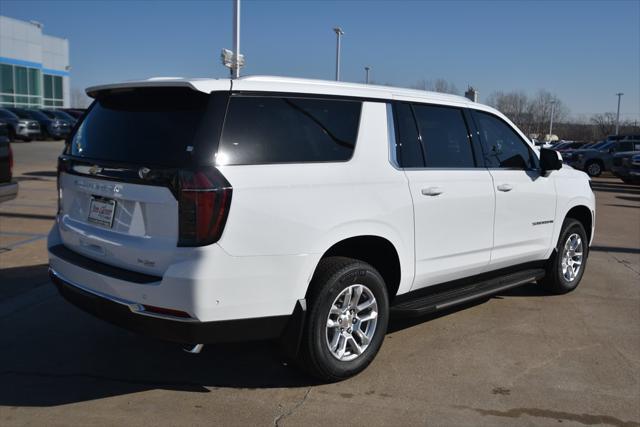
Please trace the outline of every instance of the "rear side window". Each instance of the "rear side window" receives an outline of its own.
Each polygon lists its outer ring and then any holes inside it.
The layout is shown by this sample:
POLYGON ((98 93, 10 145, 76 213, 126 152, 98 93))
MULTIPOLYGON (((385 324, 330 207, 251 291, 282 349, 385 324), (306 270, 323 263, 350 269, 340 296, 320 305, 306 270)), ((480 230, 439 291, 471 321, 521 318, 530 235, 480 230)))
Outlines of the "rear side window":
POLYGON ((315 162, 347 161, 351 158, 356 144, 362 103, 359 101, 282 97, 232 96, 229 102, 229 106, 217 155, 217 163, 234 165, 315 162))
POLYGON ((495 116, 484 112, 474 111, 474 116, 480 129, 483 149, 486 167, 493 168, 532 169, 537 168, 537 159, 528 145, 507 123, 495 116))
POLYGON ((210 127, 212 120, 204 120, 211 108, 213 96, 188 88, 142 88, 119 90, 100 95, 72 137, 67 153, 79 157, 117 162, 180 167, 190 163, 193 148, 197 143, 196 138, 203 132, 203 128, 210 127))
POLYGON ((414 104, 414 110, 425 152, 426 168, 475 168, 475 163, 471 143, 469 139, 467 127, 462 111, 457 108, 414 104))

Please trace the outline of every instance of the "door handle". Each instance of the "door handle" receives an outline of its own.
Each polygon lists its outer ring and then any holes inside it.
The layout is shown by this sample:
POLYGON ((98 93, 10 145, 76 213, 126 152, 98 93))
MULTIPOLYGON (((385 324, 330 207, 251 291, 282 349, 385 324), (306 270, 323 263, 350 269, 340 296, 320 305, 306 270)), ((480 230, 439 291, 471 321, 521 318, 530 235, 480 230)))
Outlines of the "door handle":
POLYGON ((442 194, 444 191, 442 188, 438 187, 430 187, 426 188, 423 188, 421 191, 422 195, 435 196, 442 194))
POLYGON ((508 192, 512 190, 514 188, 509 184, 500 184, 502 185, 498 185, 497 189, 500 191, 504 192, 508 192))

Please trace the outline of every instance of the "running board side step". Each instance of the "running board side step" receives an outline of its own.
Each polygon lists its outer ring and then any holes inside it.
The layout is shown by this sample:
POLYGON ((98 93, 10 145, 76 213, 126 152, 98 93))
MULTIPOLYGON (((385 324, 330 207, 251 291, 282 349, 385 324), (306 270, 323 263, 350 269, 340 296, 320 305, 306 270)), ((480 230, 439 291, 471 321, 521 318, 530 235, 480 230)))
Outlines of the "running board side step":
POLYGON ((419 316, 434 312, 507 290, 518 286, 538 280, 544 277, 545 273, 545 269, 539 268, 537 269, 529 269, 510 274, 465 285, 444 291, 436 292, 418 297, 407 299, 390 307, 391 313, 408 317, 419 316))

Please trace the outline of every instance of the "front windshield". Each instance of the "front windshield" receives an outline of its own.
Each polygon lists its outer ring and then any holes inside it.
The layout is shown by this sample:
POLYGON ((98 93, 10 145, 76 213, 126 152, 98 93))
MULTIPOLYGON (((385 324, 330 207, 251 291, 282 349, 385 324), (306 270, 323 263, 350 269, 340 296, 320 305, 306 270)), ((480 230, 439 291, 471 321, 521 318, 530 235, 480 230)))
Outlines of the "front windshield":
POLYGON ((610 141, 603 141, 596 143, 588 148, 596 150, 599 150, 607 148, 608 146, 612 144, 612 142, 610 141))
POLYGON ((46 121, 51 120, 46 115, 39 111, 33 110, 29 110, 30 117, 36 120, 42 120, 46 121))
POLYGON ((21 119, 29 119, 31 118, 28 113, 24 110, 11 110, 15 115, 21 119))
POLYGON ((56 118, 69 121, 75 121, 76 119, 71 116, 63 111, 56 110, 52 112, 56 118))

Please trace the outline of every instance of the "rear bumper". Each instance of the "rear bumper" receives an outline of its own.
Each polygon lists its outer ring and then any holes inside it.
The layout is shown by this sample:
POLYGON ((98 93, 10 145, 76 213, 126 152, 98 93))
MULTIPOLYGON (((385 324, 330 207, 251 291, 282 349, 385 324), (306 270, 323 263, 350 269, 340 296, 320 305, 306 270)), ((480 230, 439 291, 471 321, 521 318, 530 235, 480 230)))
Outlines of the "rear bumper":
POLYGON ((18 182, 8 182, 10 183, 0 184, 0 202, 11 200, 17 197, 18 191, 18 182))
POLYGON ((171 319, 158 317, 144 313, 136 303, 102 294, 79 284, 67 280, 50 267, 49 272, 52 281, 65 299, 77 307, 99 318, 126 329, 142 334, 169 341, 188 344, 245 341, 271 339, 280 337, 284 331, 290 316, 281 316, 206 322, 201 322, 194 319, 171 319))

